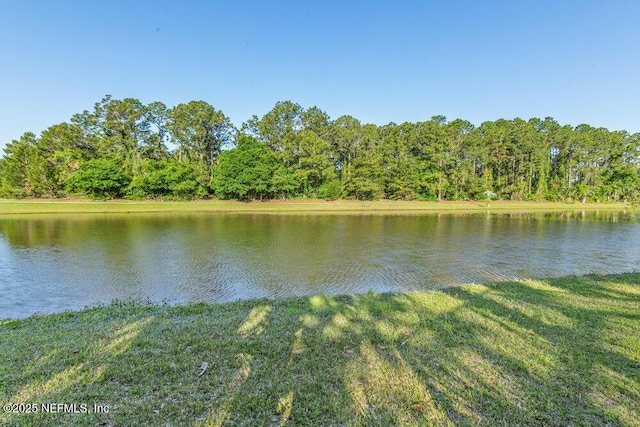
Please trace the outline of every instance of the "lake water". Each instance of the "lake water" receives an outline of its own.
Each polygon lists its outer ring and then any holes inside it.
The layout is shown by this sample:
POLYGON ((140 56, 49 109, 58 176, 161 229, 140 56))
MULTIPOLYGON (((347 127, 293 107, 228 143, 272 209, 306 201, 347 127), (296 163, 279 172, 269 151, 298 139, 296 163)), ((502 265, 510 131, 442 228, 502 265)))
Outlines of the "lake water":
POLYGON ((265 297, 273 298, 321 293, 330 294, 422 290, 434 289, 466 283, 632 271, 640 269, 640 223, 637 217, 623 212, 579 212, 544 214, 405 215, 345 215, 299 214, 295 215, 209 214, 127 214, 1 217, 0 222, 0 318, 14 318, 80 308, 117 299, 138 299, 175 304, 197 301, 216 302, 265 297))

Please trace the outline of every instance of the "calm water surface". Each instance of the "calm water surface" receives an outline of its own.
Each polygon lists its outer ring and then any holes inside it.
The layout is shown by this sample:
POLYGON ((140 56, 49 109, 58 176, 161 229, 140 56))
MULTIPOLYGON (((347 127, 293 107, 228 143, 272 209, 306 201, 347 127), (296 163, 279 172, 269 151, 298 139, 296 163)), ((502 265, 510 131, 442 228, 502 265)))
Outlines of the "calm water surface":
POLYGON ((140 299, 175 304, 195 301, 220 302, 241 299, 298 295, 399 291, 433 289, 464 283, 630 271, 640 268, 640 224, 638 218, 622 212, 591 213, 443 215, 318 215, 185 214, 76 215, 13 217, 0 218, 0 318, 19 317, 79 308, 116 299, 140 299))

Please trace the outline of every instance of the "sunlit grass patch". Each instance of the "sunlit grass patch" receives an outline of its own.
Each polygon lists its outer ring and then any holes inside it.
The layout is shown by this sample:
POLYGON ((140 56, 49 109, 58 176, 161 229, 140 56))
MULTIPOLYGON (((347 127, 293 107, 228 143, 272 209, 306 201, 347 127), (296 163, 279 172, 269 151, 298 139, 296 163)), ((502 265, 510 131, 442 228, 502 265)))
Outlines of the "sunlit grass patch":
POLYGON ((205 200, 184 202, 162 201, 141 201, 121 200, 99 201, 84 199, 26 199, 22 200, 10 199, 0 199, 0 215, 38 214, 99 213, 126 213, 189 212, 239 212, 262 213, 285 213, 292 214, 309 212, 342 213, 353 213, 360 214, 364 212, 376 213, 429 212, 517 212, 550 211, 621 210, 628 208, 626 203, 583 203, 499 201, 492 202, 489 210, 484 203, 474 201, 454 201, 432 202, 381 200, 364 203, 356 200, 345 200, 329 201, 308 199, 304 200, 274 200, 267 202, 255 201, 250 203, 235 201, 215 200, 205 200))

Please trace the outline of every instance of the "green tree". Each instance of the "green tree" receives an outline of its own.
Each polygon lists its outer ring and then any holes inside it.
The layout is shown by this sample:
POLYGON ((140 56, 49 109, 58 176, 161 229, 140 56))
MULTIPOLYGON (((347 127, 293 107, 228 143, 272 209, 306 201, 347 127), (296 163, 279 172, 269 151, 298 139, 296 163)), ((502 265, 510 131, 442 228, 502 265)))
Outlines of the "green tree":
POLYGON ((269 198, 274 194, 273 183, 274 172, 279 168, 278 161, 264 144, 251 137, 243 136, 238 141, 236 148, 222 153, 214 172, 213 187, 216 195, 224 199, 239 199, 244 200, 269 198))
POLYGON ((178 146, 176 156, 179 161, 194 163, 198 172, 198 181, 203 187, 210 188, 213 167, 223 149, 231 144, 233 129, 229 119, 220 111, 203 101, 192 101, 186 104, 180 104, 170 110, 167 115, 167 128, 171 136, 171 141, 178 146))
POLYGON ((65 193, 66 189, 66 184, 76 170, 80 167, 81 163, 92 158, 95 154, 85 138, 81 127, 76 124, 62 123, 51 126, 42 133, 38 143, 41 148, 42 156, 46 159, 47 165, 50 171, 51 187, 56 195, 61 195, 65 193))
POLYGON ((314 132, 310 130, 303 130, 299 136, 299 144, 297 154, 297 163, 294 167, 295 173, 305 195, 311 197, 317 197, 320 186, 326 182, 336 179, 335 166, 331 160, 330 155, 331 147, 327 141, 321 138, 314 132))
POLYGON ((142 166, 142 172, 138 175, 134 177, 129 187, 129 197, 136 199, 155 198, 165 199, 188 200, 207 195, 207 190, 198 183, 196 171, 192 165, 187 163, 181 163, 174 159, 165 159, 160 161, 154 160, 147 160, 142 166))
POLYGON ((164 103, 158 102, 153 102, 146 107, 145 113, 148 129, 147 133, 141 148, 141 153, 145 159, 161 160, 168 158, 168 151, 166 143, 168 139, 168 115, 169 111, 164 103))
POLYGON ((470 122, 460 119, 455 119, 445 125, 445 130, 448 136, 449 146, 449 153, 445 171, 449 184, 447 194, 447 198, 456 200, 463 199, 468 199, 471 197, 476 197, 478 193, 482 191, 478 177, 476 173, 478 161, 475 141, 473 137, 474 126, 470 122))
POLYGON ((265 144, 281 164, 274 176, 274 189, 279 197, 287 197, 301 195, 312 197, 317 197, 319 188, 325 181, 334 179, 335 172, 335 166, 332 159, 331 147, 326 139, 329 132, 330 118, 325 112, 316 107, 306 110, 298 104, 290 101, 280 101, 272 109, 261 118, 255 116, 243 125, 243 130, 265 144))
POLYGON ((300 115, 300 125, 303 130, 311 131, 323 140, 327 140, 329 136, 330 126, 331 121, 329 115, 325 112, 317 107, 314 106, 303 111, 300 115))
POLYGON ((397 200, 413 200, 418 198, 418 191, 419 171, 416 159, 410 151, 409 143, 410 135, 413 130, 413 125, 410 123, 404 123, 398 126, 394 123, 390 123, 377 129, 378 149, 381 154, 382 160, 381 160, 384 178, 384 194, 386 198, 397 200))
POLYGON ((88 118, 89 123, 95 123, 98 128, 94 133, 93 143, 97 143, 97 155, 120 159, 127 174, 133 174, 138 173, 142 162, 142 147, 147 139, 149 131, 149 124, 146 114, 146 106, 136 99, 132 98, 126 98, 122 100, 113 99, 109 94, 94 106, 93 117, 88 118))
POLYGON ((384 183, 384 174, 382 164, 382 157, 378 150, 373 149, 364 151, 357 157, 353 163, 353 169, 348 181, 345 184, 345 192, 350 196, 360 200, 375 200, 383 197, 384 183))
POLYGON ((430 121, 415 124, 415 128, 411 135, 410 147, 418 159, 418 163, 421 168, 423 187, 427 191, 423 196, 427 198, 432 198, 432 191, 426 189, 431 189, 435 183, 437 200, 443 200, 448 184, 447 174, 451 160, 451 150, 450 152, 451 139, 446 129, 446 118, 443 116, 434 116, 430 121))
MULTIPOLYGON (((296 134, 302 129, 302 117, 304 110, 300 105, 291 101, 278 101, 272 109, 261 118, 254 116, 243 125, 242 130, 262 142, 282 160, 287 167, 295 161, 288 154, 292 153, 294 148, 297 144, 296 134)), ((310 126, 317 121, 309 117, 308 120, 310 126)))
POLYGON ((110 199, 120 197, 124 194, 131 180, 130 176, 122 169, 120 160, 111 158, 100 158, 90 160, 82 164, 78 170, 74 173, 69 182, 69 191, 79 191, 88 196, 95 199, 110 199))
POLYGON ((0 193, 5 197, 32 197, 51 196, 55 195, 55 185, 52 168, 43 154, 41 145, 33 133, 27 131, 20 139, 9 144, 5 148, 1 166, 0 185, 0 193))
POLYGON ((352 165, 358 154, 360 143, 362 139, 362 125, 358 120, 351 116, 341 116, 331 123, 329 131, 329 140, 333 153, 335 153, 335 161, 338 171, 338 175, 344 187, 351 178, 352 165))

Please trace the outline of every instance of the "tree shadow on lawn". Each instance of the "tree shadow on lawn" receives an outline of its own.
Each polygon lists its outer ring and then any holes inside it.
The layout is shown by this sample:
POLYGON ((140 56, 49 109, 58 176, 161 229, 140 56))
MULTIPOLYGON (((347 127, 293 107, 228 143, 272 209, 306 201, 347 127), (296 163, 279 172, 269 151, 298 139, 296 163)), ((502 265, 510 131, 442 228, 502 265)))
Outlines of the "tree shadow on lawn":
POLYGON ((640 417, 637 407, 640 400, 640 346, 637 338, 640 319, 637 276, 628 275, 604 277, 590 276, 541 281, 508 282, 488 285, 485 292, 475 293, 473 287, 463 287, 457 294, 457 298, 465 302, 465 308, 474 314, 473 326, 481 324, 485 321, 496 322, 497 327, 477 328, 483 349, 520 388, 519 408, 525 416, 517 422, 539 424, 634 425, 640 417), (611 292, 616 292, 617 298, 610 299, 611 292))
POLYGON ((638 275, 620 275, 474 285, 434 292, 345 296, 317 296, 279 301, 256 301, 217 305, 198 304, 181 307, 110 307, 51 316, 0 322, 0 346, 10 349, 0 370, 0 400, 4 403, 71 403, 109 406, 109 413, 63 414, 0 414, 0 424, 40 425, 45 421, 68 425, 130 425, 134 424, 217 425, 465 425, 481 424, 564 425, 637 425, 640 394, 638 331, 638 275), (200 376, 202 362, 209 366, 200 376))
POLYGON ((637 278, 637 274, 622 274, 614 276, 598 275, 592 275, 582 276, 576 281, 570 281, 564 280, 566 289, 571 290, 575 293, 584 297, 592 297, 605 299, 615 299, 638 303, 640 300, 640 288, 636 282, 637 278), (584 281, 589 281, 589 286, 583 286, 584 281), (631 289, 628 285, 632 285, 631 289))

